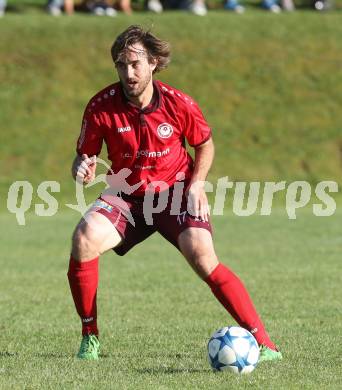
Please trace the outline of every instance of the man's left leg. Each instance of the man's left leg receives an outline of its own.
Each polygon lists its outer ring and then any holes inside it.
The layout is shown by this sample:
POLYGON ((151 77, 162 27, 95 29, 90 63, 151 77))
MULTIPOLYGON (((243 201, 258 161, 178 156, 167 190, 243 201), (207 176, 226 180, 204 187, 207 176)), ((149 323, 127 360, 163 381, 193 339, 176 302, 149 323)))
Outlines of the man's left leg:
POLYGON ((214 248, 211 234, 208 230, 200 228, 191 227, 184 230, 178 237, 178 245, 182 253, 195 271, 209 286, 215 296, 236 321, 240 326, 250 331, 256 339, 262 351, 260 360, 275 360, 281 358, 281 354, 277 350, 275 345, 270 339, 246 289, 240 279, 227 267, 218 261, 214 248))

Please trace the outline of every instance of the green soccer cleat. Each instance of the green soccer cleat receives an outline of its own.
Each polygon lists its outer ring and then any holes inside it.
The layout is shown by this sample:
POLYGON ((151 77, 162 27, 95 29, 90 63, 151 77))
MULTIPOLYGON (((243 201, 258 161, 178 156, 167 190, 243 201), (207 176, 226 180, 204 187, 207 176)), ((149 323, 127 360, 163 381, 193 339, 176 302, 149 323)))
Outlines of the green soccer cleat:
POLYGON ((282 360, 282 355, 280 351, 273 350, 264 345, 261 345, 260 348, 260 352, 259 361, 257 362, 271 361, 282 360))
POLYGON ((84 335, 82 339, 79 351, 77 355, 78 358, 85 360, 97 360, 99 359, 100 347, 100 343, 96 335, 84 335))

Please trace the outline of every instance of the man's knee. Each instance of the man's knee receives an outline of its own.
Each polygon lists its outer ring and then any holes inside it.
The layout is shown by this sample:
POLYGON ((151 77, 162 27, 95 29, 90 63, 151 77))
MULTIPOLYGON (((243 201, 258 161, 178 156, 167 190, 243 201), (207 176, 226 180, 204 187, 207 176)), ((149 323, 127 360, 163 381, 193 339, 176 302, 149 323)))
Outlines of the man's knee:
POLYGON ((94 230, 90 228, 89 224, 84 220, 82 219, 75 229, 72 238, 72 253, 73 257, 77 260, 82 260, 94 258, 100 255, 99 248, 99 241, 94 230))
POLYGON ((206 252, 202 251, 194 251, 187 259, 189 263, 195 271, 202 279, 206 279, 212 272, 216 267, 218 264, 218 260, 215 254, 215 253, 206 252))
POLYGON ((190 228, 183 232, 179 237, 178 242, 181 252, 198 275, 203 279, 210 275, 217 265, 218 261, 213 245, 211 233, 203 229, 190 228))
POLYGON ((81 220, 74 232, 72 242, 72 253, 74 258, 78 260, 88 259, 88 260, 96 257, 121 243, 121 237, 116 229, 108 219, 104 215, 94 212, 90 212, 83 218, 81 220))

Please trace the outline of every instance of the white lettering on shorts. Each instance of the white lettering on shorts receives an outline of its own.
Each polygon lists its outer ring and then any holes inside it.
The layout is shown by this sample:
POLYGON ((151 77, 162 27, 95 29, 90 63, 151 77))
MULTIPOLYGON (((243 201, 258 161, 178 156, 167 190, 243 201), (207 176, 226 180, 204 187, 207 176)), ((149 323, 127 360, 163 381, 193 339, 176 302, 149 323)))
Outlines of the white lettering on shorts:
POLYGON ((186 218, 187 212, 188 211, 183 211, 185 212, 180 212, 182 213, 178 214, 177 219, 178 224, 180 225, 184 223, 186 218))

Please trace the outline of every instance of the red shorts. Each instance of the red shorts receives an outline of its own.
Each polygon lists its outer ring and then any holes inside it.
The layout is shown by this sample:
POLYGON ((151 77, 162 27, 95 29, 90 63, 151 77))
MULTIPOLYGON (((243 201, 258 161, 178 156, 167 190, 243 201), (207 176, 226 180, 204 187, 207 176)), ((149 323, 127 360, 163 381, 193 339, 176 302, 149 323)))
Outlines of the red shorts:
POLYGON ((212 229, 211 224, 193 216, 187 211, 187 201, 185 195, 181 196, 175 213, 172 203, 173 187, 168 191, 154 195, 151 204, 156 207, 160 198, 164 196, 164 208, 159 212, 145 212, 149 209, 144 204, 144 197, 136 197, 123 194, 119 196, 107 195, 101 195, 94 203, 93 208, 99 213, 103 215, 110 220, 117 230, 122 238, 123 242, 118 247, 112 248, 116 253, 121 256, 127 253, 133 247, 157 231, 179 250, 177 241, 179 234, 186 229, 190 227, 202 228, 207 230, 212 234, 212 229))

